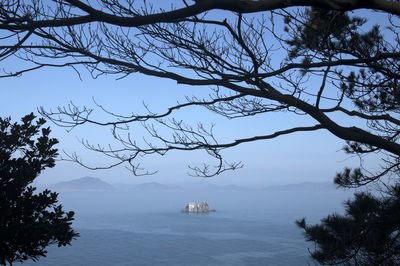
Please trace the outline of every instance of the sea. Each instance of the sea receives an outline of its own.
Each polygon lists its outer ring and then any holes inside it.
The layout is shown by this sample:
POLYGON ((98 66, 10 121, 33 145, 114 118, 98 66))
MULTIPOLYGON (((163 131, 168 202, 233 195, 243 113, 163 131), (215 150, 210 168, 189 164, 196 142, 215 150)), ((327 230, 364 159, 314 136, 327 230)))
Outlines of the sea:
POLYGON ((26 261, 21 265, 60 265, 83 265, 88 266, 101 265, 186 266, 191 265, 195 266, 276 265, 316 265, 310 258, 310 252, 314 247, 312 243, 306 242, 301 230, 295 225, 295 220, 305 217, 309 223, 316 223, 328 214, 343 213, 343 201, 351 197, 351 193, 317 187, 305 188, 279 188, 263 190, 245 190, 234 188, 223 188, 203 190, 174 188, 170 189, 131 189, 102 192, 96 191, 75 191, 61 192, 59 198, 65 210, 73 209, 77 215, 72 227, 81 235, 65 247, 49 246, 47 256, 36 262, 26 261), (192 214, 182 213, 181 209, 190 201, 199 202, 206 199, 211 207, 217 211, 207 214, 192 214))

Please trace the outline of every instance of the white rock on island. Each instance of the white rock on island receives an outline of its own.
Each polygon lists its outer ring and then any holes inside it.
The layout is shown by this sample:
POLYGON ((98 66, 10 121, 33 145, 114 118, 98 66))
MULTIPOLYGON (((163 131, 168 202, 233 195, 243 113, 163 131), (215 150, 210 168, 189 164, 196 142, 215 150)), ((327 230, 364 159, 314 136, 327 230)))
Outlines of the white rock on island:
POLYGON ((208 202, 204 201, 202 203, 198 203, 190 202, 186 205, 186 207, 182 209, 182 212, 189 213, 206 213, 213 212, 217 211, 214 209, 210 209, 208 202))

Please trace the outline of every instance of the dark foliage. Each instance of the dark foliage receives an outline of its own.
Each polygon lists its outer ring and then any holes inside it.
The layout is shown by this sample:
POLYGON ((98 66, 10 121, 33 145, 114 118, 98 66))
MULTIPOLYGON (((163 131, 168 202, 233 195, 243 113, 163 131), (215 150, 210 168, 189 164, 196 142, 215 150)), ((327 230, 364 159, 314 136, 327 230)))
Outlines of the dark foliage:
MULTIPOLYGON (((108 0, 96 1, 63 0, 43 1, 24 0, 18 1, 9 0, 0 5, 0 31, 5 37, 0 42, 0 63, 12 58, 24 62, 25 68, 14 69, 7 65, 0 73, 0 77, 12 77, 47 67, 71 67, 80 74, 83 66, 94 79, 102 75, 114 75, 118 78, 127 78, 138 74, 167 79, 204 90, 211 86, 209 97, 187 96, 185 102, 169 106, 165 111, 153 112, 149 105, 145 104, 146 112, 139 114, 132 110, 131 115, 120 115, 96 103, 98 110, 104 111, 108 118, 97 120, 93 108, 70 105, 51 110, 41 109, 43 115, 57 124, 71 129, 89 124, 104 127, 110 127, 115 145, 99 145, 83 140, 82 144, 90 150, 104 154, 115 161, 105 166, 89 166, 75 153, 67 154, 67 159, 78 163, 90 169, 106 169, 124 164, 134 175, 151 174, 157 171, 142 171, 139 160, 144 156, 162 156, 172 151, 205 151, 217 163, 189 167, 194 175, 209 177, 242 167, 242 163, 225 161, 223 150, 246 143, 272 139, 283 135, 323 129, 346 142, 344 151, 360 159, 360 166, 354 169, 347 168, 336 176, 335 181, 341 187, 352 188, 381 182, 382 188, 400 176, 400 75, 400 2, 393 0, 359 1, 351 0, 312 0, 270 1, 234 0, 170 1, 170 8, 164 9, 159 6, 160 1, 108 0), (299 116, 294 126, 271 132, 268 127, 260 133, 240 138, 232 131, 231 139, 220 140, 213 127, 199 123, 195 126, 175 118, 176 111, 190 111, 192 107, 201 107, 234 121, 241 118, 279 112, 299 116), (364 158, 370 155, 379 157, 379 168, 366 166, 364 158), (134 129, 135 126, 143 126, 146 133, 139 137, 134 129), (380 17, 371 23, 370 17, 380 17), (311 118, 304 121, 300 117, 311 118)), ((398 262, 393 252, 398 242, 393 217, 399 211, 388 207, 398 196, 396 187, 388 190, 389 197, 376 198, 368 194, 357 194, 355 200, 346 203, 350 212, 345 216, 332 215, 323 220, 322 225, 306 226, 304 221, 299 223, 303 229, 320 231, 319 238, 309 238, 321 253, 313 253, 317 261, 329 263, 378 264, 389 264, 398 262), (357 227, 357 223, 372 230, 368 235, 357 227), (355 220, 351 206, 357 207, 359 220, 355 220), (366 240, 377 237, 376 247, 366 240), (334 238, 330 233, 339 233, 334 238)))
POLYGON ((307 225, 304 218, 296 222, 298 226, 304 229, 306 240, 314 242, 316 246, 315 250, 311 252, 312 258, 322 264, 335 265, 342 264, 357 265, 400 265, 400 184, 389 188, 387 196, 379 197, 364 192, 355 194, 355 198, 345 203, 346 211, 345 215, 332 214, 321 220, 321 224, 313 225, 307 225))
MULTIPOLYGON (((311 251, 311 257, 321 264, 336 265, 400 265, 400 184, 385 189, 387 196, 377 197, 368 193, 355 193, 355 199, 345 202, 346 210, 346 215, 332 214, 321 220, 321 224, 307 225, 304 219, 297 221, 297 225, 303 229, 307 241, 314 242, 315 250, 311 251)), ((381 29, 377 26, 372 26, 369 31, 361 30, 367 19, 358 17, 352 17, 348 14, 340 11, 312 8, 302 13, 304 21, 302 26, 291 32, 292 38, 286 41, 292 48, 289 54, 291 58, 304 58, 303 62, 308 63, 313 56, 319 56, 329 60, 337 54, 346 54, 358 58, 366 58, 379 57, 392 45, 385 41, 381 29)), ((399 113, 399 91, 397 83, 398 77, 396 72, 399 64, 397 60, 372 60, 363 67, 345 74, 343 69, 336 71, 342 92, 365 115, 386 115, 390 112, 399 113)), ((399 175, 398 160, 384 168, 381 172, 374 175, 369 175, 361 168, 350 169, 346 168, 335 176, 334 182, 341 187, 354 188, 360 187, 376 181, 388 175, 399 175)), ((378 149, 370 145, 366 145, 360 142, 348 141, 344 149, 346 153, 361 155, 374 152, 378 149)), ((394 135, 388 139, 394 142, 399 133, 398 129, 394 129, 388 124, 377 121, 368 123, 370 128, 384 133, 393 130, 394 135)), ((292 17, 288 16, 286 24, 290 25, 292 17)), ((302 74, 309 73, 307 68, 302 74)))
POLYGON ((35 178, 46 168, 54 167, 57 150, 53 146, 58 143, 57 139, 49 138, 50 129, 42 127, 45 122, 44 118, 36 120, 32 112, 21 119, 22 124, 12 123, 10 118, 0 118, 0 236, 0 264, 12 263, 17 261, 22 262, 29 259, 36 261, 42 256, 46 255, 46 247, 51 244, 62 246, 69 244, 73 238, 79 235, 71 228, 74 212, 65 212, 57 202, 58 194, 47 189, 39 193, 35 193, 36 188, 31 185, 35 178))

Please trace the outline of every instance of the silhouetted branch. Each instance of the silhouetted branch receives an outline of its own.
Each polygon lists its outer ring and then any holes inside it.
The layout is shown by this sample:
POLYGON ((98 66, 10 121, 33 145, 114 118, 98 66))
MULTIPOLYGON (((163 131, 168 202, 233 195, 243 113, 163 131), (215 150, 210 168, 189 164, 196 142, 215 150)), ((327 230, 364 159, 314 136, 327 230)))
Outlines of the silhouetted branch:
POLYGON ((140 13, 141 9, 129 8, 125 8, 125 13, 132 16, 120 16, 113 10, 107 4, 107 7, 111 13, 104 12, 78 0, 51 1, 61 9, 68 10, 72 8, 77 9, 75 13, 68 11, 64 16, 60 16, 60 12, 55 12, 55 16, 48 18, 42 18, 38 15, 46 14, 50 15, 52 12, 44 12, 45 7, 38 4, 30 8, 25 9, 29 12, 24 13, 25 10, 23 5, 17 1, 9 0, 0 5, 0 29, 13 30, 32 30, 40 28, 53 27, 61 27, 79 25, 94 22, 101 22, 124 27, 136 27, 160 23, 174 23, 185 18, 195 16, 211 10, 217 9, 231 11, 239 13, 249 13, 279 9, 298 6, 309 7, 316 7, 336 10, 341 11, 347 11, 364 8, 379 10, 396 15, 400 15, 400 5, 394 1, 382 0, 368 1, 346 0, 296 0, 292 1, 274 0, 263 0, 259 1, 245 0, 210 0, 194 1, 194 4, 173 10, 150 13, 140 13), (18 5, 15 11, 11 9, 18 5), (78 15, 83 12, 88 15, 78 15), (37 19, 32 15, 36 15, 37 19))
POLYGON ((121 137, 114 128, 113 133, 114 139, 117 140, 121 147, 117 148, 111 146, 103 147, 98 144, 91 144, 86 140, 81 140, 81 142, 87 149, 101 153, 117 161, 116 163, 104 166, 90 166, 83 162, 79 155, 75 153, 69 154, 64 151, 65 155, 68 157, 63 159, 75 162, 91 170, 108 169, 127 163, 130 165, 129 169, 136 175, 146 175, 155 173, 158 171, 145 171, 143 174, 138 172, 143 169, 139 168, 139 164, 134 165, 132 162, 138 157, 157 154, 163 156, 168 152, 174 150, 185 151, 204 150, 217 161, 217 165, 212 166, 206 163, 202 167, 196 166, 188 166, 194 172, 190 175, 206 177, 212 177, 228 170, 235 170, 244 166, 241 162, 228 162, 222 159, 220 152, 224 149, 234 147, 244 143, 257 141, 271 139, 284 135, 299 132, 315 131, 324 128, 320 125, 306 127, 297 127, 276 132, 271 134, 239 139, 228 143, 219 143, 214 135, 212 128, 207 129, 201 124, 195 129, 185 124, 181 121, 174 120, 170 121, 156 120, 159 124, 175 132, 172 137, 168 139, 160 135, 158 130, 152 125, 142 124, 152 138, 159 140, 162 146, 158 146, 152 143, 145 141, 145 146, 142 146, 137 142, 131 139, 129 133, 127 137, 121 137))
MULTIPOLYGON (((204 150, 218 162, 213 170, 209 167, 195 168, 195 172, 206 176, 242 165, 226 163, 219 152, 223 149, 235 146, 236 142, 219 143, 214 133, 200 124, 194 127, 173 119, 176 110, 188 110, 192 107, 202 107, 229 119, 234 119, 274 112, 287 112, 308 117, 324 129, 347 143, 345 151, 361 157, 374 153, 400 158, 399 134, 400 130, 400 86, 398 70, 400 66, 400 38, 398 17, 400 5, 397 1, 315 0, 284 1, 280 0, 221 0, 183 1, 164 10, 148 2, 124 1, 101 1, 96 4, 75 0, 53 0, 49 5, 41 1, 9 1, 0 4, 0 30, 4 37, 0 38, 0 58, 23 60, 25 69, 12 70, 12 65, 4 68, 1 77, 17 76, 45 67, 72 67, 80 76, 84 66, 93 78, 103 75, 116 75, 116 79, 127 78, 134 73, 171 80, 179 84, 198 86, 203 95, 212 90, 207 99, 191 96, 186 97, 186 102, 166 107, 165 112, 155 113, 145 104, 145 114, 120 115, 94 103, 112 119, 100 121, 92 117, 93 109, 72 104, 52 110, 41 109, 41 113, 58 125, 71 129, 86 124, 112 127, 113 137, 123 149, 105 149, 84 144, 89 148, 126 163, 130 168, 139 170, 139 166, 131 164, 138 154, 164 154, 169 150, 204 150), (362 8, 384 11, 389 17, 384 29, 366 24, 366 19, 355 16, 348 11, 362 8), (150 139, 143 140, 145 148, 137 143, 142 137, 130 135, 130 125, 143 125, 150 139), (357 120, 357 124, 344 123, 335 113, 357 120), (162 127, 174 137, 157 130, 152 123, 162 127), (124 157, 119 152, 130 152, 132 156, 124 157), (219 10, 218 16, 209 11, 219 10)), ((246 143, 295 132, 290 131, 240 140, 246 143)), ((395 170, 396 159, 383 161, 381 172, 388 174, 385 169, 395 170)), ((373 179, 381 173, 369 175, 373 179)))

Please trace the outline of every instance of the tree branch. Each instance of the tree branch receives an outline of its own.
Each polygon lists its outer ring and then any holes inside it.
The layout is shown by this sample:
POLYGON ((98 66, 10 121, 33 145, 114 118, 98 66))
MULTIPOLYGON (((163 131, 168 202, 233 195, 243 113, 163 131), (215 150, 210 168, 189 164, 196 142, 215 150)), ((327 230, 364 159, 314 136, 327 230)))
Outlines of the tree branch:
POLYGON ((194 5, 187 6, 175 10, 153 14, 130 17, 122 17, 103 12, 92 7, 80 1, 74 0, 65 0, 70 4, 89 14, 85 16, 80 16, 69 18, 62 18, 33 21, 26 19, 25 23, 13 23, 9 22, 0 24, 0 29, 13 30, 32 30, 40 28, 53 27, 59 27, 79 25, 94 22, 102 22, 117 26, 128 27, 136 27, 159 23, 173 23, 186 18, 198 15, 210 10, 217 9, 231 11, 239 13, 252 13, 299 6, 308 7, 317 7, 341 11, 347 11, 365 8, 379 10, 396 15, 400 15, 400 4, 394 1, 382 0, 361 1, 355 0, 294 0, 290 1, 280 0, 260 0, 256 1, 250 0, 209 0, 195 1, 194 5))

